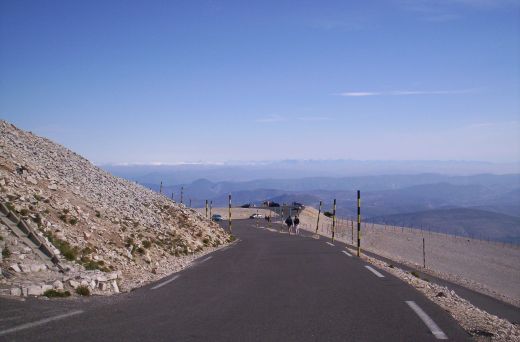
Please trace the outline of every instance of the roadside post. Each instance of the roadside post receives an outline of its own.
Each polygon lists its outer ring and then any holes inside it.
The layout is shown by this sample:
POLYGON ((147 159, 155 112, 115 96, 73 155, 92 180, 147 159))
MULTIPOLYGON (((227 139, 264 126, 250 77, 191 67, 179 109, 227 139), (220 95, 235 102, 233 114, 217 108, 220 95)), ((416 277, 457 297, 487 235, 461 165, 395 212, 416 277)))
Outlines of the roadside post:
POLYGON ((256 228, 260 227, 259 226, 259 224, 258 220, 259 222, 258 217, 258 208, 256 211, 257 216, 255 217, 256 221, 256 228))
POLYGON ((425 239, 423 236, 422 240, 423 258, 423 268, 426 268, 425 259, 425 239))
POLYGON ((160 194, 162 194, 163 183, 161 180, 160 185, 160 194))
POLYGON ((361 203, 360 190, 357 190, 357 256, 360 257, 361 249, 360 241, 361 237, 361 203))
POLYGON ((211 199, 209 206, 209 215, 211 219, 212 216, 212 201, 211 199))
POLYGON ((333 204, 333 215, 332 220, 333 218, 332 227, 332 242, 334 242, 335 238, 336 219, 336 199, 334 199, 333 204))
POLYGON ((319 208, 317 220, 316 227, 316 234, 318 238, 318 236, 319 224, 321 211, 322 205, 322 201, 320 201, 319 204, 319 208))
POLYGON ((173 202, 174 198, 174 194, 172 191, 171 195, 171 199, 173 202))
POLYGON ((228 224, 230 234, 232 231, 232 224, 231 207, 231 195, 230 193, 228 198, 229 200, 229 205, 228 207, 229 211, 228 215, 229 213, 229 217, 228 224))
POLYGON ((284 210, 283 206, 280 208, 281 212, 281 227, 280 232, 284 231, 283 230, 284 224, 284 210))
POLYGON ((208 200, 205 200, 205 213, 207 219, 208 217, 208 200))
POLYGON ((181 188, 180 201, 180 203, 183 204, 183 185, 181 188))

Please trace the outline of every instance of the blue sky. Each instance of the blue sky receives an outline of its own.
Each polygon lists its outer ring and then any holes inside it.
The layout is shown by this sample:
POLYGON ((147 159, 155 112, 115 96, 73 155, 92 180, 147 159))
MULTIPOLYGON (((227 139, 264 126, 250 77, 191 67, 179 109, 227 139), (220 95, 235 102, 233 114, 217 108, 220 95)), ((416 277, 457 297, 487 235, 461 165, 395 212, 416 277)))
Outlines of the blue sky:
POLYGON ((20 127, 59 142, 97 163, 131 163, 289 159, 476 160, 519 163, 520 157, 520 1, 481 0, 309 1, 66 1, 0 1, 0 117, 20 127))

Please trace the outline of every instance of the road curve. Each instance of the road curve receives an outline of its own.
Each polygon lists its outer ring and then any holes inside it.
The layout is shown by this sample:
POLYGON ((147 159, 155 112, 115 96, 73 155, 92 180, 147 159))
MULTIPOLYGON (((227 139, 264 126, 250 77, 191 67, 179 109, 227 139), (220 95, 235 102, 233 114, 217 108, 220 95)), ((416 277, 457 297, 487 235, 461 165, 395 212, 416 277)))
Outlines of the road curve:
POLYGON ((345 253, 342 247, 325 243, 324 239, 292 236, 256 227, 252 220, 238 220, 233 223, 234 233, 240 240, 231 247, 202 257, 190 268, 129 293, 109 298, 94 298, 86 300, 53 301, 29 300, 25 302, 0 299, 0 340, 13 341, 249 341, 434 341, 445 338, 456 341, 470 341, 469 336, 449 315, 410 286, 381 270, 367 267, 366 263, 345 253), (8 318, 17 314, 24 316, 22 321, 8 318))

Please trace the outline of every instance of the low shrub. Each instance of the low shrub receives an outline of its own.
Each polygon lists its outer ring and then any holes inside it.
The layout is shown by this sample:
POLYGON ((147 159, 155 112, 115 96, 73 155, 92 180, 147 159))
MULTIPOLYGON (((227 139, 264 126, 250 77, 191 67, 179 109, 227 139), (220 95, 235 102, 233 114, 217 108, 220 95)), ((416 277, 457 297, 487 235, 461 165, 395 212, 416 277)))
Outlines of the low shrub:
POLYGON ((76 288, 76 292, 78 295, 85 296, 90 296, 90 291, 88 287, 83 285, 76 288))
POLYGON ((11 252, 7 246, 2 250, 2 257, 5 258, 9 258, 11 256, 11 252))
POLYGON ((79 220, 75 217, 71 217, 68 222, 72 225, 75 225, 78 221, 79 220))
POLYGON ((420 278, 419 274, 415 271, 412 271, 410 272, 414 277, 419 278, 420 278))
POLYGON ((142 242, 143 247, 147 249, 151 247, 152 243, 150 241, 146 240, 142 242))
POLYGON ((65 291, 63 292, 52 289, 45 291, 43 295, 49 298, 59 298, 68 297, 72 294, 69 291, 65 291))
POLYGON ((78 250, 76 247, 72 247, 68 242, 60 239, 56 237, 50 233, 45 234, 45 235, 49 240, 60 252, 67 260, 72 261, 76 259, 78 255, 78 250))
POLYGON ((19 215, 26 216, 27 216, 29 212, 29 210, 25 208, 21 209, 19 213, 21 214, 19 215))

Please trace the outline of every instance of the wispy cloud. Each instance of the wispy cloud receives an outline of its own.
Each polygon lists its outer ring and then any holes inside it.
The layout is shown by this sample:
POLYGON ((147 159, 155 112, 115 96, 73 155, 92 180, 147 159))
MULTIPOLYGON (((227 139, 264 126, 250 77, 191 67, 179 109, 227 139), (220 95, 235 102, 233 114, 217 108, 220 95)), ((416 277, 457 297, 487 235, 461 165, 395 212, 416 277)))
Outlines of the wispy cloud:
POLYGON ((425 91, 409 90, 387 91, 380 92, 372 91, 364 91, 344 92, 335 95, 350 97, 356 97, 379 96, 402 96, 425 95, 449 95, 470 93, 475 90, 469 89, 463 90, 443 90, 425 91))
POLYGON ((301 117, 297 118, 301 121, 308 122, 314 122, 327 121, 331 121, 332 119, 328 117, 314 116, 308 116, 306 117, 301 117))
POLYGON ((259 118, 255 120, 256 122, 261 123, 272 123, 283 122, 287 120, 283 117, 278 115, 270 115, 268 116, 263 118, 259 118))
POLYGON ((397 3, 404 9, 416 13, 419 19, 432 22, 443 22, 455 20, 463 17, 468 9, 479 10, 495 10, 507 8, 518 8, 520 4, 517 0, 399 0, 397 3))

